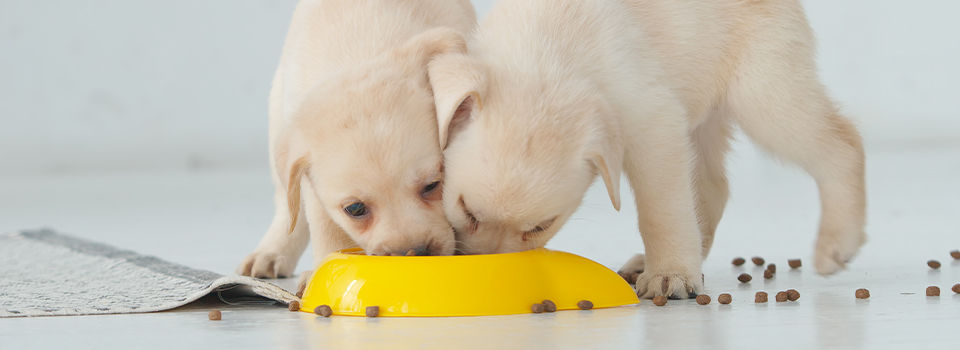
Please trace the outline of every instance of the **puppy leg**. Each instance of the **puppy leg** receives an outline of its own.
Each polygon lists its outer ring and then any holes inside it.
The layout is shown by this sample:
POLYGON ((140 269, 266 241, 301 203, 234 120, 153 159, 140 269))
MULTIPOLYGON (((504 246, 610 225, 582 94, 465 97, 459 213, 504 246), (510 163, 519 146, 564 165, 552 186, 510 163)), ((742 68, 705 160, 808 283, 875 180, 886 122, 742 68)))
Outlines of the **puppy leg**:
POLYGON ((772 38, 767 43, 748 52, 728 92, 728 103, 739 125, 757 144, 776 155, 800 166, 817 181, 821 202, 821 219, 815 254, 815 267, 820 274, 831 274, 841 269, 857 252, 866 239, 864 230, 865 218, 864 153, 860 136, 851 122, 839 115, 818 80, 809 47, 787 43, 780 45, 772 38))
POLYGON ((695 201, 691 181, 691 161, 692 157, 687 124, 682 106, 667 92, 657 95, 657 91, 646 91, 653 94, 643 101, 655 101, 667 103, 634 104, 634 108, 643 104, 642 111, 635 108, 625 120, 624 137, 626 148, 624 160, 624 170, 634 191, 640 231, 646 248, 643 271, 637 278, 636 289, 639 296, 647 298, 660 295, 679 298, 691 297, 702 291, 701 264, 702 244, 695 211, 695 201))
MULTIPOLYGON (((310 240, 312 248, 313 262, 314 265, 320 264, 327 255, 338 250, 355 247, 358 246, 327 214, 322 208, 321 205, 309 183, 305 181, 302 185, 303 200, 306 208, 310 209, 304 211, 310 228, 310 240)), ((313 269, 301 273, 298 286, 298 292, 302 292, 313 273, 313 269)))
POLYGON ((236 272, 241 275, 263 278, 279 278, 291 276, 301 255, 306 247, 308 234, 308 224, 300 219, 292 232, 288 233, 290 218, 287 205, 286 190, 279 186, 276 191, 274 200, 276 208, 274 218, 266 233, 254 251, 243 260, 236 272))
POLYGON ((705 122, 694 129, 691 134, 691 138, 695 153, 693 177, 693 184, 697 200, 697 211, 700 230, 702 237, 702 256, 704 260, 708 255, 712 246, 715 232, 719 222, 722 217, 729 194, 728 182, 725 173, 725 156, 728 150, 731 131, 729 119, 719 113, 710 117, 705 122))

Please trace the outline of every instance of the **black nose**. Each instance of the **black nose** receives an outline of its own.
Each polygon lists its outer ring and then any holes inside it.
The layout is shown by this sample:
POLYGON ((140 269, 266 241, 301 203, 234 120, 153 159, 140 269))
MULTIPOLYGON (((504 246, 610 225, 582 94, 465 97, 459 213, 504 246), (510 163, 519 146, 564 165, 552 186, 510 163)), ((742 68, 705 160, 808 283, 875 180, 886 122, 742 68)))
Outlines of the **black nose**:
POLYGON ((394 255, 407 256, 426 256, 430 255, 429 249, 429 245, 421 245, 423 246, 414 247, 402 252, 394 252, 393 256, 394 255))

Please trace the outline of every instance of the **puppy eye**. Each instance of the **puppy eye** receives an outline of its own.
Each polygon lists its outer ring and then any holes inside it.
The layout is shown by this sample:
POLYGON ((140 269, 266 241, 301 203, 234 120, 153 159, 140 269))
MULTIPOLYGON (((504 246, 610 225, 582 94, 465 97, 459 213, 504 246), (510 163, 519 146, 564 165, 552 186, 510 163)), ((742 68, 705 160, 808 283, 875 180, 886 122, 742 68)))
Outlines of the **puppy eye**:
POLYGON ((533 228, 527 231, 523 232, 521 237, 523 241, 527 241, 537 236, 541 233, 545 231, 553 224, 556 219, 556 217, 542 222, 533 228))
POLYGON ((367 208, 364 203, 360 202, 355 202, 345 207, 344 206, 344 211, 350 216, 355 218, 359 218, 365 216, 368 212, 367 208))
POLYGON ((439 197, 441 193, 439 190, 440 185, 440 181, 435 181, 423 187, 420 194, 422 198, 429 200, 435 200, 440 199, 439 197))
POLYGON ((479 225, 479 221, 467 208, 462 196, 459 198, 459 203, 462 209, 470 224, 471 232, 475 232, 479 225))

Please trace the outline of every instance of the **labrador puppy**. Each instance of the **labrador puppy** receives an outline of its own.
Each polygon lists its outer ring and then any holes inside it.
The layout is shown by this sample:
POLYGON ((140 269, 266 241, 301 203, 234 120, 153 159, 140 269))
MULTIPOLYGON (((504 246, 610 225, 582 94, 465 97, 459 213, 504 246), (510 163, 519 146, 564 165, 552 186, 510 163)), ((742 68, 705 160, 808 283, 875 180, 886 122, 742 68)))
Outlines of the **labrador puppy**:
POLYGON ((865 239, 864 155, 858 130, 837 111, 817 77, 813 56, 814 40, 798 0, 593 0, 501 0, 479 27, 466 55, 454 53, 437 58, 429 66, 435 92, 441 143, 445 149, 444 209, 456 232, 459 248, 468 253, 515 252, 544 246, 574 212, 597 174, 603 179, 614 209, 620 210, 620 175, 624 172, 635 195, 639 227, 646 251, 645 258, 633 259, 623 271, 636 272, 636 290, 641 297, 665 296, 684 298, 702 292, 701 261, 709 251, 728 196, 723 164, 733 126, 738 124, 759 146, 803 168, 818 182, 822 203, 822 218, 816 250, 815 268, 822 274, 834 273, 853 257, 865 239))
POLYGON ((397 1, 393 0, 304 0, 297 4, 269 97, 269 141, 276 208, 273 221, 259 245, 239 266, 238 274, 269 278, 291 276, 310 236, 315 262, 334 250, 358 246, 375 255, 448 255, 454 252, 454 236, 441 207, 442 152, 438 143, 434 102, 426 70, 428 62, 439 54, 465 52, 463 33, 472 30, 476 23, 474 10, 468 0, 397 1))

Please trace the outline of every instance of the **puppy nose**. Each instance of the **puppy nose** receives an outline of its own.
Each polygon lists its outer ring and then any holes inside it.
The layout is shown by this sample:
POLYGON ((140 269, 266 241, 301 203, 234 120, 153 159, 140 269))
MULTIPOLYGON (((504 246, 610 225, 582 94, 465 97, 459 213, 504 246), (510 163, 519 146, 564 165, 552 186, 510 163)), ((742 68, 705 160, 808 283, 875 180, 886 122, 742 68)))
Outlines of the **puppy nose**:
POLYGON ((403 252, 397 253, 392 254, 394 255, 417 256, 426 256, 430 255, 429 252, 429 247, 426 245, 421 245, 423 246, 414 247, 407 250, 403 252))

